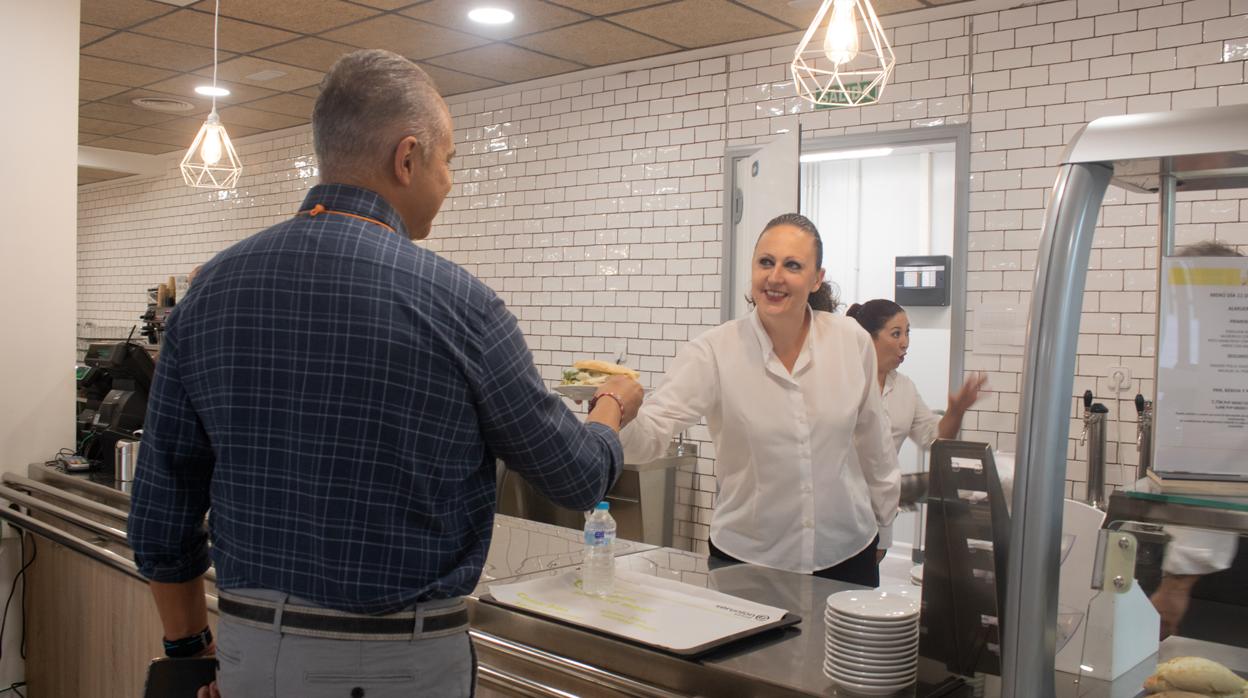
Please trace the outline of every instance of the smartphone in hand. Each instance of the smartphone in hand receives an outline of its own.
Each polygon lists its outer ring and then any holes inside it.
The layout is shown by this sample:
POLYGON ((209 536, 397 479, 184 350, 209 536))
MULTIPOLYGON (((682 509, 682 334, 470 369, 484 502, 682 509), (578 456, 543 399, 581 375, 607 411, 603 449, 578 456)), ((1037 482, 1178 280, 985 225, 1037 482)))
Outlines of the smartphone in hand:
POLYGON ((144 698, 195 698, 198 689, 210 684, 216 679, 217 660, 214 656, 185 658, 157 658, 151 662, 145 686, 144 698))

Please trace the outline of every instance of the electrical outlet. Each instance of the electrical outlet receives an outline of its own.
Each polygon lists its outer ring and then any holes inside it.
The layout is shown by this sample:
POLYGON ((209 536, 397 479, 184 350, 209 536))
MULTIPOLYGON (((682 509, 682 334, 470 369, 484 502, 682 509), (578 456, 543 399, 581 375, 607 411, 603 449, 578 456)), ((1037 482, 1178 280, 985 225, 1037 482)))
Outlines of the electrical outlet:
POLYGON ((1130 369, 1122 366, 1116 366, 1109 369, 1107 377, 1108 383, 1110 388, 1118 392, 1129 391, 1132 387, 1132 381, 1130 369))

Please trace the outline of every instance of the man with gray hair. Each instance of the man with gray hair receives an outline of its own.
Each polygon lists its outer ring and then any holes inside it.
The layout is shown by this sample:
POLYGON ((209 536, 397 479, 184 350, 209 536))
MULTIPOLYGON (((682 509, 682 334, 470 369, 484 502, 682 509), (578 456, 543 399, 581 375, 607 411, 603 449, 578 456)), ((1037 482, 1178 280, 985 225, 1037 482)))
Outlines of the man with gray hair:
POLYGON ((584 424, 543 384, 516 321, 493 291, 460 267, 410 242, 425 238, 451 185, 452 122, 429 77, 408 60, 386 51, 366 50, 343 56, 326 76, 313 113, 313 136, 322 176, 294 217, 231 246, 204 265, 192 293, 171 315, 151 394, 130 514, 129 536, 140 571, 151 583, 170 657, 212 654, 202 576, 214 561, 220 614, 216 652, 220 693, 228 698, 257 695, 298 697, 471 696, 475 669, 463 599, 480 577, 492 533, 497 457, 562 507, 587 510, 603 497, 624 465, 617 431, 635 415, 643 393, 632 378, 615 377, 602 386, 584 424))

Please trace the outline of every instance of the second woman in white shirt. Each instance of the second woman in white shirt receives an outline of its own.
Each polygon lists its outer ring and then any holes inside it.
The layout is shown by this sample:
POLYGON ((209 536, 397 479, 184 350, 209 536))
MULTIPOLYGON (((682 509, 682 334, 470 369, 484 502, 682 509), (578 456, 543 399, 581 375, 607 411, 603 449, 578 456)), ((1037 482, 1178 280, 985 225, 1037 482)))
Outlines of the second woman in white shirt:
POLYGON ((905 310, 893 301, 885 299, 874 299, 862 304, 854 304, 847 311, 847 316, 854 318, 872 337, 877 357, 878 382, 891 426, 891 436, 895 450, 899 451, 906 438, 910 437, 922 449, 927 449, 936 438, 956 438, 966 411, 975 403, 987 377, 979 373, 972 374, 958 391, 950 395, 944 417, 932 412, 920 397, 913 381, 897 371, 909 350, 910 324, 905 310))
POLYGON ((877 535, 897 514, 899 473, 878 388, 875 352, 870 338, 853 320, 809 307, 830 301, 823 278, 822 243, 812 222, 798 214, 787 214, 768 222, 753 251, 750 314, 716 327, 682 347, 661 384, 644 403, 634 421, 620 433, 629 462, 647 462, 661 455, 673 435, 706 417, 717 457, 718 491, 710 526, 712 556, 873 586, 878 585, 877 535))

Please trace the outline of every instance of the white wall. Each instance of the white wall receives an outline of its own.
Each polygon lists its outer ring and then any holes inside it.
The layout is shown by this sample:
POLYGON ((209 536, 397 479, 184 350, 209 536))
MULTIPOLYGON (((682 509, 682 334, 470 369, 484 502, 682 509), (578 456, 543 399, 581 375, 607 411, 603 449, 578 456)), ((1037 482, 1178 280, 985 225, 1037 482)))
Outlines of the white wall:
MULTIPOLYGON (((587 355, 612 358, 621 342, 652 386, 681 344, 719 321, 723 161, 725 147, 760 143, 799 123, 809 138, 969 122, 972 132, 967 328, 984 300, 1026 301, 1032 285, 1043 208, 1063 146, 1084 123, 1101 115, 1248 102, 1243 60, 1248 54, 1248 0, 1063 0, 1004 10, 976 11, 984 2, 940 8, 938 12, 978 14, 898 26, 916 13, 884 18, 899 64, 881 105, 846 110, 811 111, 795 95, 785 75, 797 35, 726 49, 726 57, 681 54, 604 75, 602 70, 451 98, 457 140, 456 183, 428 245, 490 283, 519 317, 544 376, 555 381, 566 362, 587 355)), ((239 189, 224 200, 185 189, 172 168, 166 176, 91 185, 80 188, 79 303, 80 336, 105 336, 134 324, 144 308, 143 290, 169 274, 184 273, 222 247, 294 211, 308 182, 309 139, 305 128, 272 137, 247 139, 241 149, 246 171, 239 189)), ((1156 200, 1111 189, 1095 239, 1080 338, 1075 393, 1103 382, 1108 366, 1130 366, 1138 388, 1152 396, 1156 200)), ((966 353, 966 370, 987 370, 994 389, 964 421, 965 436, 1013 451, 1020 389, 1021 357, 981 357, 966 353)), ((1248 202, 1243 191, 1181 196, 1177 213, 1179 242, 1208 238, 1248 246, 1248 202)), ((679 477, 677 543, 697 548, 705 540, 714 485, 713 449, 704 443, 704 459, 679 477)), ((1113 485, 1135 476, 1133 393, 1108 401, 1117 436, 1107 453, 1113 485)), ((1069 440, 1068 493, 1082 492, 1083 465, 1069 440)))
MULTIPOLYGON (((0 63, 5 93, 0 122, 0 210, 4 211, 4 228, 0 235, 0 292, 11 329, 0 346, 0 365, 5 366, 5 399, 0 402, 0 471, 25 474, 27 463, 49 459, 61 447, 74 447, 74 397, 75 239, 79 0, 43 0, 31 3, 6 0, 0 13, 0 63)), ((18 651, 22 615, 15 601, 3 641, 4 656, 0 664, 0 685, 6 687, 25 673, 18 651)), ((17 566, 17 538, 0 539, 0 597, 7 598, 17 566)))

